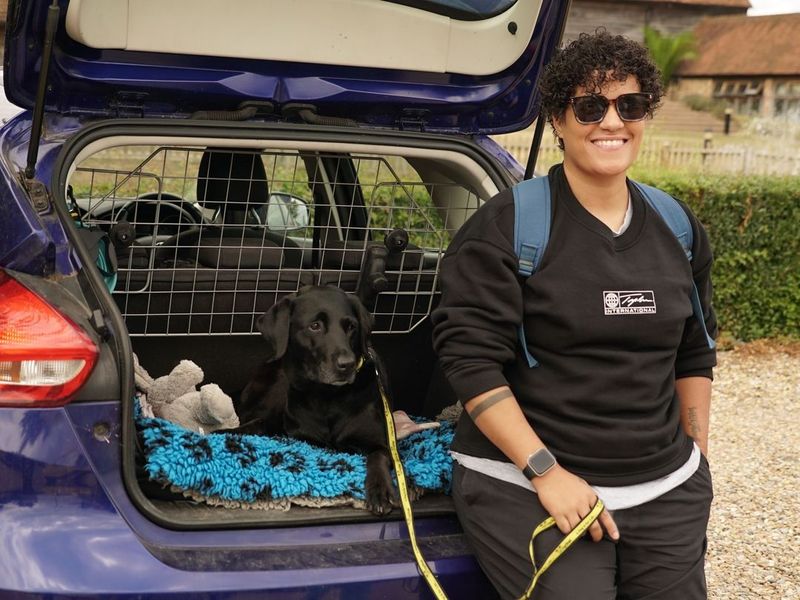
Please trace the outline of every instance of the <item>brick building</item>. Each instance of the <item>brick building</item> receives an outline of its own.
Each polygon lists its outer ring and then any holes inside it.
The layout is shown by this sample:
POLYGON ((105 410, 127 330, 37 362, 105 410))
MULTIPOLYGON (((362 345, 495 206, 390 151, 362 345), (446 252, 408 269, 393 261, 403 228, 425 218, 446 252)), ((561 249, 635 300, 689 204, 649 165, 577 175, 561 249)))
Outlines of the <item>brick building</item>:
POLYGON ((565 42, 574 39, 582 32, 592 32, 601 25, 613 34, 621 34, 642 42, 644 26, 650 26, 664 34, 672 35, 692 29, 703 19, 710 16, 735 15, 744 16, 750 6, 749 0, 573 0, 568 17, 564 37, 565 42))
POLYGON ((786 117, 800 122, 800 17, 800 13, 750 17, 733 16, 712 18, 701 21, 694 29, 699 57, 680 66, 677 74, 679 79, 675 90, 680 97, 694 94, 725 101, 738 114, 765 117, 786 117))

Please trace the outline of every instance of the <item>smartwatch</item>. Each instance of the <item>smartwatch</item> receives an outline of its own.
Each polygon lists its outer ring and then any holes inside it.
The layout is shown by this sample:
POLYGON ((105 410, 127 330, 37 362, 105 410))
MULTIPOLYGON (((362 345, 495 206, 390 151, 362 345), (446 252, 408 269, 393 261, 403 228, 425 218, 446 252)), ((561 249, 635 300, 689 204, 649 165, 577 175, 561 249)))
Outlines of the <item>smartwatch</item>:
POLYGON ((527 464, 522 471, 523 474, 529 481, 535 477, 540 477, 546 473, 556 465, 556 460, 553 454, 546 448, 542 448, 528 456, 527 460, 527 464))

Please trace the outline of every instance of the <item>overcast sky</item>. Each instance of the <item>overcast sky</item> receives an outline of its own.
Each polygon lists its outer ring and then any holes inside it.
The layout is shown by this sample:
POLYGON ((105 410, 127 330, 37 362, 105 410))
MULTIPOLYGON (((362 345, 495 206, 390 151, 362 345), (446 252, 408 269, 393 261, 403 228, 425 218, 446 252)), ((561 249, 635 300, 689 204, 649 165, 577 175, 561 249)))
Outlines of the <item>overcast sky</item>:
POLYGON ((751 7, 747 14, 753 16, 769 14, 790 13, 800 12, 800 0, 750 0, 751 7))

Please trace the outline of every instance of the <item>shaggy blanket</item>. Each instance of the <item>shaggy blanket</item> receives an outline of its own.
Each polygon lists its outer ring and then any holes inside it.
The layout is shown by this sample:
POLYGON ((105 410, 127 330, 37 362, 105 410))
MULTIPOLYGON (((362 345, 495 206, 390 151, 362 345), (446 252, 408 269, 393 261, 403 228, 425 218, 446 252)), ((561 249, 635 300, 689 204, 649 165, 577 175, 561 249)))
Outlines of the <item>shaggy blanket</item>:
MULTIPOLYGON (((348 505, 363 507, 366 466, 365 456, 334 451, 289 438, 230 434, 199 434, 162 419, 145 417, 138 413, 136 423, 144 441, 145 457, 144 467, 150 479, 196 500, 211 504, 232 507, 288 510, 292 504, 303 506, 323 506, 348 505)), ((397 443, 413 496, 428 492, 450 493, 452 462, 449 451, 454 432, 454 423, 442 421, 439 428, 418 431, 397 443)))

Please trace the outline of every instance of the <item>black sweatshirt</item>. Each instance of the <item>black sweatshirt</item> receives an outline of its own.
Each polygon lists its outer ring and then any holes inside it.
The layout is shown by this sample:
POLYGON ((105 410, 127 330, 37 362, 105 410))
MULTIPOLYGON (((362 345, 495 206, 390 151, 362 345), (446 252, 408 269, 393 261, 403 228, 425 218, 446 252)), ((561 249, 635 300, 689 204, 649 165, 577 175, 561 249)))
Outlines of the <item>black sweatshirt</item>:
MULTIPOLYGON (((706 232, 684 204, 694 232, 692 265, 670 229, 629 182, 633 214, 629 228, 618 238, 578 202, 569 187, 561 164, 549 171, 553 211, 550 239, 538 271, 526 280, 517 275, 518 263, 513 244, 514 206, 512 190, 503 191, 484 205, 462 226, 446 253, 441 266, 442 299, 433 315, 434 343, 447 379, 462 402, 498 386, 509 385, 535 432, 566 469, 596 485, 629 485, 652 480, 671 473, 688 459, 693 443, 682 428, 674 379, 689 376, 711 376, 717 358, 692 312, 690 297, 692 276, 698 288, 709 334, 716 335, 716 319, 711 304, 711 252, 706 232), (520 349, 517 328, 523 320, 529 350, 541 365, 530 369, 520 349), (638 311, 617 310, 628 305, 641 307, 638 311)), ((452 449, 463 454, 508 461, 507 457, 486 438, 464 412, 459 422, 452 449)))

